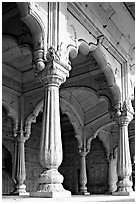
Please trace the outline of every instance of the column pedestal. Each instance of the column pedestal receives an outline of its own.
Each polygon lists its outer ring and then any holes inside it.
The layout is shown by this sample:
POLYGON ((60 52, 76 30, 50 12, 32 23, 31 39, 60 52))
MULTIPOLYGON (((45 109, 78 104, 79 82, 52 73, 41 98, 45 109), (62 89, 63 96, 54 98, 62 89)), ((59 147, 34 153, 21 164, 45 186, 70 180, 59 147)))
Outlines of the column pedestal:
POLYGON ((66 198, 71 197, 71 192, 64 189, 61 183, 63 182, 63 176, 56 170, 58 169, 52 169, 42 172, 39 179, 39 184, 37 192, 32 192, 31 195, 33 197, 40 197, 55 198, 64 197, 66 198))

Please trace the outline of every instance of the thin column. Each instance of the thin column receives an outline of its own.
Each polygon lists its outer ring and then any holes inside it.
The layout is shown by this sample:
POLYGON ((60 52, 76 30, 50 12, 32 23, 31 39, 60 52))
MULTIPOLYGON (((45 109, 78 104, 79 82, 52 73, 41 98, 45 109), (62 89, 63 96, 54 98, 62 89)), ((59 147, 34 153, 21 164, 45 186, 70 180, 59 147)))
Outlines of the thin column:
POLYGON ((16 184, 15 188, 16 188, 14 192, 13 193, 13 194, 18 195, 24 195, 28 196, 29 194, 30 193, 26 192, 26 185, 24 184, 26 176, 25 161, 24 142, 25 144, 26 138, 24 137, 24 133, 22 129, 21 131, 18 132, 17 139, 17 149, 16 164, 15 179, 17 183, 16 184))
POLYGON ((87 192, 87 186, 86 188, 87 180, 86 165, 86 155, 89 153, 85 150, 81 150, 79 151, 80 157, 80 179, 79 177, 80 181, 80 189, 79 194, 87 195, 91 195, 89 194, 91 193, 87 192))
POLYGON ((131 161, 130 154, 129 144, 128 131, 128 125, 131 120, 132 120, 133 116, 131 113, 126 110, 125 112, 124 110, 119 118, 119 122, 118 120, 119 126, 119 139, 118 156, 118 179, 117 186, 118 188, 116 193, 113 194, 116 195, 130 195, 132 192, 133 191, 132 186, 132 181, 129 179, 131 175, 132 171, 131 161))

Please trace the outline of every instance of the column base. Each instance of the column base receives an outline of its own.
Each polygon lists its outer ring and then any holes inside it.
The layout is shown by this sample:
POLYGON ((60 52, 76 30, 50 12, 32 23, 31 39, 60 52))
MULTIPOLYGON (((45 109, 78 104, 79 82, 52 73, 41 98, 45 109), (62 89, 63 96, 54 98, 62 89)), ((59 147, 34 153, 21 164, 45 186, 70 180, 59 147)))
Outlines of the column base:
POLYGON ((31 192, 30 197, 34 197, 49 198, 70 198, 71 196, 71 192, 70 191, 66 191, 60 192, 54 191, 56 192, 31 192))
POLYGON ((29 196, 30 194, 30 193, 26 191, 26 185, 25 184, 19 185, 16 186, 14 191, 9 194, 11 195, 15 196, 13 195, 18 196, 29 196))
POLYGON ((13 192, 9 194, 12 196, 18 196, 29 197, 30 195, 30 193, 28 192, 13 192))
POLYGON ((132 190, 131 192, 125 191, 115 191, 117 192, 113 192, 112 195, 117 196, 130 196, 134 195, 134 192, 132 190))
POLYGON ((109 191, 104 194, 108 195, 112 195, 114 193, 110 191, 109 191))
POLYGON ((78 192, 77 195, 90 195, 90 193, 88 192, 78 192))

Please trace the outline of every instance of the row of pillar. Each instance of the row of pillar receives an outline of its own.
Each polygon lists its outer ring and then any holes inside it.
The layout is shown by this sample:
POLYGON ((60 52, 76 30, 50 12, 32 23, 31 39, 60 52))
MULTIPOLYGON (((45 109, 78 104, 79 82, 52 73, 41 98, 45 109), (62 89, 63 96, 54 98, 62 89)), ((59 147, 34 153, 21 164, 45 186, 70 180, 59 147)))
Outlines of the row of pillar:
MULTIPOLYGON (((63 176, 58 172, 58 168, 62 161, 62 147, 60 126, 59 109, 59 95, 57 86, 47 86, 45 89, 45 101, 43 114, 42 133, 40 149, 40 163, 43 167, 43 171, 40 176, 39 180, 39 184, 38 191, 31 194, 32 196, 49 197, 54 197, 55 194, 58 193, 63 195, 65 192, 65 197, 70 196, 70 192, 65 190, 62 185, 63 180, 63 176), (54 109, 56 103, 56 109, 54 109)), ((113 193, 113 195, 129 195, 132 191, 132 181, 129 179, 131 175, 132 171, 131 161, 130 154, 128 136, 128 125, 132 118, 131 114, 128 115, 123 112, 118 121, 119 127, 119 141, 118 154, 117 159, 112 155, 109 156, 108 161, 108 192, 113 193)), ((15 179, 17 181, 16 185, 16 189, 14 193, 20 195, 30 195, 25 189, 26 187, 24 183, 26 177, 25 166, 25 161, 24 144, 27 139, 24 132, 20 131, 18 134, 17 139, 18 143, 16 168, 15 179)), ((80 158, 81 158, 80 165, 80 189, 79 193, 84 195, 88 195, 86 184, 87 184, 86 165, 86 155, 90 152, 85 148, 79 150, 80 158)))

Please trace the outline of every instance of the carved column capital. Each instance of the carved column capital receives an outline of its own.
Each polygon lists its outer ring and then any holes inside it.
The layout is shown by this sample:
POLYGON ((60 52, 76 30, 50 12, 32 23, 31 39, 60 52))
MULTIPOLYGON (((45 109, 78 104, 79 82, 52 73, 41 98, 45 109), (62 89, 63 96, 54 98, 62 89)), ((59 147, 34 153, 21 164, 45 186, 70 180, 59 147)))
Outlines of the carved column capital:
POLYGON ((71 68, 72 67, 68 64, 65 64, 60 61, 60 58, 58 54, 53 47, 50 47, 47 52, 45 59, 44 58, 44 50, 40 49, 40 50, 35 51, 34 55, 35 69, 35 75, 38 80, 45 86, 46 85, 54 85, 59 86, 66 81, 66 77, 69 77, 69 72, 71 68))
POLYGON ((127 124, 127 126, 132 119, 133 119, 134 111, 133 107, 132 106, 131 99, 129 99, 125 101, 124 100, 123 104, 120 104, 119 113, 118 115, 115 111, 110 111, 110 114, 114 121, 120 125, 124 124, 122 125, 127 124))
POLYGON ((17 133, 17 134, 16 138, 18 142, 23 143, 25 143, 28 138, 26 137, 25 136, 25 132, 23 130, 19 130, 17 133))
POLYGON ((133 118, 134 111, 132 106, 131 101, 124 101, 122 106, 121 109, 121 116, 119 118, 118 123, 120 126, 127 125, 128 127, 128 125, 133 118))
POLYGON ((46 85, 54 85, 59 86, 66 81, 66 77, 70 76, 69 75, 69 69, 66 68, 58 61, 53 60, 53 61, 48 62, 46 65, 45 69, 37 75, 38 80, 45 86, 46 85))

